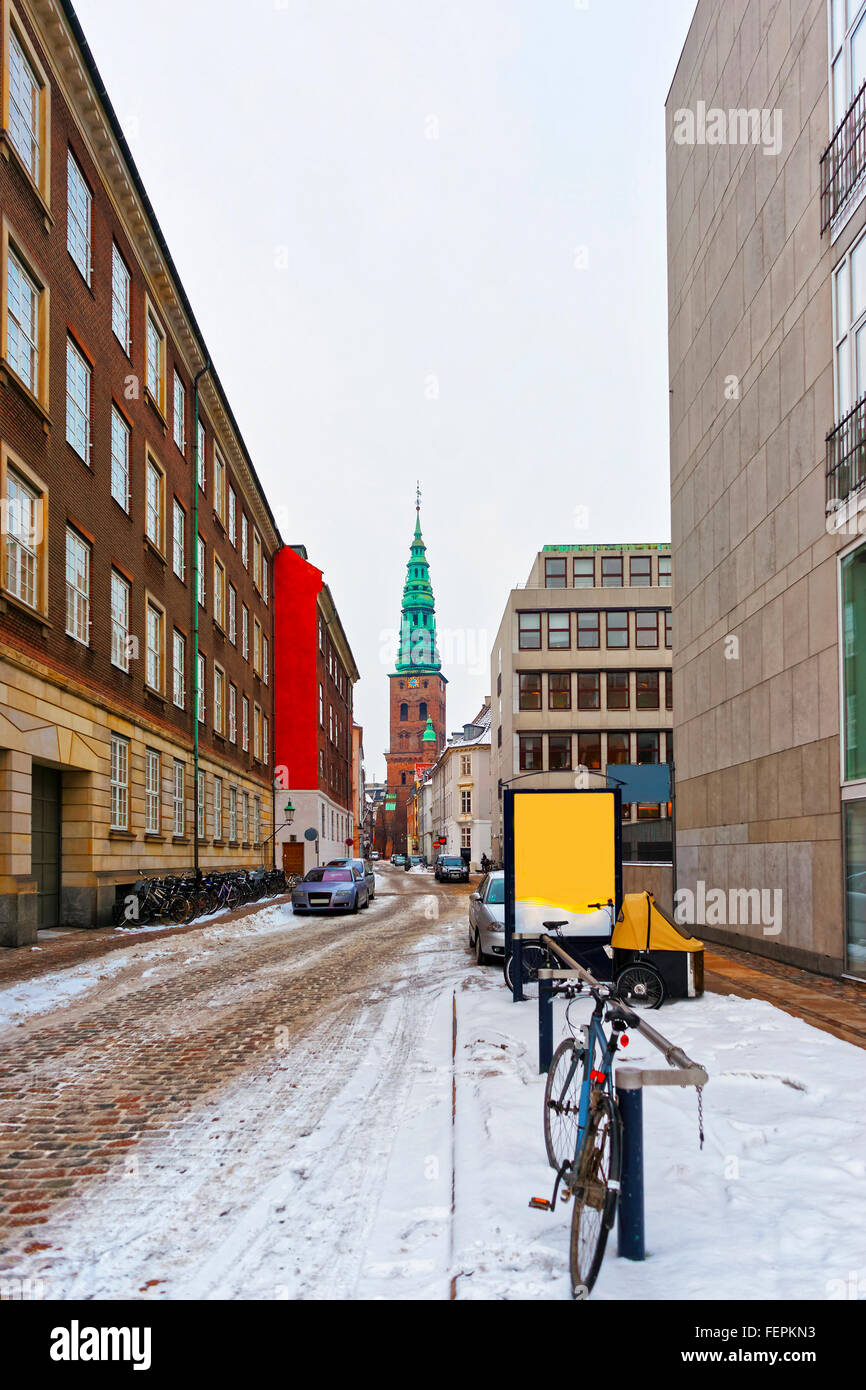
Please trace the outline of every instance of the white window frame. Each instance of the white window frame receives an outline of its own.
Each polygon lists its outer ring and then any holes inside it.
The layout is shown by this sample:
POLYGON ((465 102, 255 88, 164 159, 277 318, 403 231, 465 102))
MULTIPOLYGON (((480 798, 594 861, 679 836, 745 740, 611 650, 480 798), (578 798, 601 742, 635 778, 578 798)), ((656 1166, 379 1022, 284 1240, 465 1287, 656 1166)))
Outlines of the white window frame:
POLYGON ((213 561, 213 579, 214 583, 213 614, 214 620, 224 632, 226 624, 225 610, 226 594, 226 570, 218 555, 214 554, 213 561))
POLYGON ((10 368, 34 397, 39 397, 41 364, 40 323, 43 290, 22 259, 10 245, 7 255, 6 314, 6 359, 10 368))
POLYGON ((11 142, 37 188, 41 188, 43 163, 42 132, 44 105, 46 98, 44 81, 32 61, 14 26, 10 24, 9 31, 10 40, 8 73, 9 123, 9 134, 11 142), (27 93, 24 89, 25 80, 29 89, 29 114, 26 108, 27 93))
POLYGON ((131 604, 131 583, 112 567, 110 584, 111 602, 111 662, 118 669, 128 673, 130 662, 129 627, 131 604))
POLYGON ((214 730, 221 735, 225 733, 225 691, 226 679, 224 670, 215 661, 213 669, 214 707, 214 730))
POLYGON ((246 514, 242 511, 241 516, 241 554, 242 562, 245 568, 249 569, 249 525, 246 514))
POLYGON ((147 538, 161 554, 163 550, 163 537, 165 490, 165 475, 149 453, 146 459, 146 506, 145 517, 147 538), (156 483, 156 502, 154 502, 154 479, 156 483), (152 534, 155 528, 156 535, 152 534))
POLYGON ((199 606, 204 608, 206 603, 206 564, 207 554, 206 543, 200 534, 197 538, 198 553, 198 572, 197 576, 198 586, 198 591, 197 598, 199 606))
POLYGON ((173 520, 172 524, 173 538, 173 551, 172 564, 174 573, 183 583, 185 579, 185 545, 186 513, 180 502, 174 497, 173 502, 173 520))
POLYGON ((126 421, 115 405, 112 405, 111 434, 111 495, 128 515, 130 508, 130 454, 131 432, 126 421))
POLYGON ((228 712, 228 733, 229 741, 233 744, 237 744, 237 687, 230 682, 229 687, 228 712))
POLYGON ((206 489, 206 439, 207 437, 205 427, 199 419, 197 434, 197 480, 199 488, 203 491, 206 489))
POLYGON ((206 838, 206 774, 199 770, 196 794, 196 817, 197 835, 199 840, 206 838))
POLYGON ((231 843, 237 843, 238 839, 237 828, 238 828, 237 813, 237 787, 232 783, 229 788, 229 839, 231 843))
POLYGON ((233 645, 237 645, 237 592, 233 585, 229 583, 228 588, 228 636, 230 641, 233 645))
POLYGON ((152 690, 161 694, 163 690, 165 612, 152 599, 148 598, 145 605, 146 684, 152 690), (151 641, 155 633, 156 645, 151 641))
POLYGON ((35 611, 40 610, 42 581, 40 545, 39 538, 41 527, 39 519, 44 497, 14 468, 7 466, 6 479, 6 533, 5 537, 6 563, 4 582, 6 591, 35 611))
POLYGON ((226 480, 227 476, 225 463, 219 446, 215 440, 214 445, 213 496, 213 503, 214 509, 220 521, 224 522, 226 502, 225 498, 226 480))
POLYGON ((166 334, 149 303, 146 312, 145 365, 146 370, 145 379, 147 391, 160 413, 164 415, 166 343, 166 334), (157 352, 154 358, 154 346, 157 352))
POLYGON ((198 723, 204 723, 206 719, 206 658, 200 651, 198 654, 198 723))
POLYGON ((92 547, 74 528, 67 526, 66 531, 65 563, 66 579, 66 633, 82 645, 89 646, 91 621, 91 585, 92 547))
POLYGON ((236 546, 237 542, 237 496, 233 487, 229 484, 228 491, 228 534, 231 545, 236 546))
POLYGON ((146 748, 146 776, 145 783, 146 801, 145 834, 159 835, 161 828, 161 756, 158 750, 146 748))
POLYGON ((110 777, 111 799, 111 830, 127 832, 129 828, 129 740, 113 733, 110 737, 110 777))
POLYGON ((185 685, 185 669, 186 639, 184 635, 176 629, 173 629, 172 655, 173 669, 173 703, 177 708, 184 709, 186 692, 185 685))
POLYGON ((243 790, 242 797, 242 843, 249 845, 250 819, 249 793, 243 790))
POLYGON ((241 709, 242 719, 242 751, 249 752, 249 702, 248 698, 245 694, 242 698, 242 705, 241 709))
POLYGON ((221 776, 214 776, 214 841, 222 841, 223 817, 223 800, 222 796, 223 784, 223 780, 221 776))
POLYGON ((186 443, 186 389, 180 376, 175 368, 173 378, 173 438, 178 449, 185 457, 186 443))
POLYGON ((89 287, 92 281, 92 193, 72 149, 67 150, 67 250, 89 287))
POLYGON ((66 441, 87 465, 91 465, 91 423, 92 367, 71 337, 67 337, 66 386, 66 441))
POLYGON ((129 358, 131 348, 131 297, 132 277, 125 260, 116 243, 112 244, 112 332, 129 358))
POLYGON ((258 795, 253 797, 253 845, 258 846, 261 842, 261 799, 258 795))
POLYGON ((175 838, 184 838, 186 829, 185 794, 185 765, 182 761, 175 759, 173 766, 173 831, 175 838))

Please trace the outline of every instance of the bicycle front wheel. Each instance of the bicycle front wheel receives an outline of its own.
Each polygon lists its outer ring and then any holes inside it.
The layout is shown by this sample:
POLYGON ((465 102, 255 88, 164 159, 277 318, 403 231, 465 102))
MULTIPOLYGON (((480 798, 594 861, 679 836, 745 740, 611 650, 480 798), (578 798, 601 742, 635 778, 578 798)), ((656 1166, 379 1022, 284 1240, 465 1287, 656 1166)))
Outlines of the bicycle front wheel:
POLYGON ((582 1078, 582 1066, 583 1050, 574 1039, 568 1039, 561 1044, 554 1055, 548 1074, 544 1102, 544 1135, 550 1166, 558 1173, 566 1163, 572 1164, 575 1159, 579 1126, 579 1107, 582 1078))
POLYGON ((608 1235, 616 1216, 621 1170, 621 1124, 618 1113, 608 1093, 596 1088, 591 1095, 590 1113, 571 1190, 574 1202, 570 1246, 570 1264, 573 1298, 584 1300, 592 1290, 602 1266, 608 1235))

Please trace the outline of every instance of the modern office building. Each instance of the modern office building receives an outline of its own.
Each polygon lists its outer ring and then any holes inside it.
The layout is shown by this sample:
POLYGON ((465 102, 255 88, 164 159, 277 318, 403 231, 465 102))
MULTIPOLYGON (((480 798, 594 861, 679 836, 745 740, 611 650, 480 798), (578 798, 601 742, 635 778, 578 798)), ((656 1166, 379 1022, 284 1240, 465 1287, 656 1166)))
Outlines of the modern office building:
POLYGON ((353 795, 353 688, 360 676, 331 593, 321 571, 310 563, 304 546, 284 546, 275 559, 275 778, 277 789, 277 861, 289 873, 302 873, 319 863, 350 854, 354 845, 356 812, 353 795), (279 810, 287 792, 295 811, 291 826, 279 810))
POLYGON ((699 0, 667 104, 672 526, 676 578, 674 711, 678 775, 679 886, 692 892, 718 890, 728 903, 753 904, 707 927, 704 934, 828 974, 866 977, 866 551, 863 508, 866 503, 866 144, 866 3, 862 0, 745 0, 733 5, 699 0), (763 893, 782 907, 768 919, 754 910, 763 893))
MULTIPOLYGON (((601 545, 597 546, 548 546, 536 556, 525 588, 511 591, 492 650, 492 728, 491 783, 492 855, 498 862, 503 859, 502 790, 512 784, 542 788, 573 788, 580 768, 595 776, 601 786, 608 766, 616 764, 654 764, 673 761, 671 662, 671 551, 665 545, 601 545)), ((622 812, 627 823, 667 820, 668 804, 626 804, 622 812)))
MULTIPOLYGON (((0 569, 0 945, 31 944, 39 927, 100 925, 110 921, 114 902, 141 873, 253 864, 266 853, 272 825, 271 566, 279 532, 155 215, 71 4, 61 0, 3 0, 0 4, 0 569)), ((232 313, 231 296, 220 286, 225 314, 232 313)), ((180 145, 177 158, 195 158, 194 148, 180 145)))

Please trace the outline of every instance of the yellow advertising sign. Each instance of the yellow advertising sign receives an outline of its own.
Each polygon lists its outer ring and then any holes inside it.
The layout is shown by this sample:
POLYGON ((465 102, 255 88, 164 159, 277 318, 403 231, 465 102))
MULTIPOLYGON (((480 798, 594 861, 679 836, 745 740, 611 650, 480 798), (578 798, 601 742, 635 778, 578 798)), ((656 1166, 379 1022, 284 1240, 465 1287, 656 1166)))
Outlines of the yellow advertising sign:
POLYGON ((592 914, 591 903, 617 902, 617 798, 613 792, 536 793, 522 794, 514 793, 514 902, 521 907, 554 909, 565 914, 592 914))

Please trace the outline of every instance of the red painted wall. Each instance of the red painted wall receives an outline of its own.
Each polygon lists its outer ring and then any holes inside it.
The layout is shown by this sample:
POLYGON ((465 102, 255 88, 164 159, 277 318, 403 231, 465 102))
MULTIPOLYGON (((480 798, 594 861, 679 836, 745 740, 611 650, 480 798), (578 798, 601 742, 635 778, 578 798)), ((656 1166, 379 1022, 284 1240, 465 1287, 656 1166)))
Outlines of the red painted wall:
POLYGON ((282 767, 289 769, 286 789, 311 789, 318 786, 318 728, 317 655, 318 651, 317 598, 323 587, 323 573, 288 547, 284 547, 277 553, 274 564, 274 747, 278 778, 282 767))

